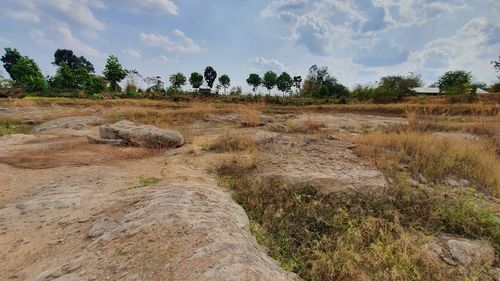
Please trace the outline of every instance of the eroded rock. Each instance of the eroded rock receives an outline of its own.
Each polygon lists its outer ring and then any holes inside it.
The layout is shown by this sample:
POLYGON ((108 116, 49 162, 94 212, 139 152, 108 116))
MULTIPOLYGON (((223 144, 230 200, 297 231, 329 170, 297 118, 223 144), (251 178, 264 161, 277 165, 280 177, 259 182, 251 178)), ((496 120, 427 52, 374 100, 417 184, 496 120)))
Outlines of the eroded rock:
POLYGON ((66 117, 53 120, 39 125, 33 128, 33 132, 41 132, 58 129, 69 129, 80 130, 88 126, 96 125, 101 124, 105 121, 101 117, 93 116, 77 116, 75 117, 66 117))
POLYGON ((144 125, 136 124, 127 120, 123 120, 113 124, 100 127, 100 134, 101 138, 109 140, 124 140, 126 144, 133 145, 151 147, 178 147, 184 145, 184 138, 177 130, 162 129, 149 125, 144 125))

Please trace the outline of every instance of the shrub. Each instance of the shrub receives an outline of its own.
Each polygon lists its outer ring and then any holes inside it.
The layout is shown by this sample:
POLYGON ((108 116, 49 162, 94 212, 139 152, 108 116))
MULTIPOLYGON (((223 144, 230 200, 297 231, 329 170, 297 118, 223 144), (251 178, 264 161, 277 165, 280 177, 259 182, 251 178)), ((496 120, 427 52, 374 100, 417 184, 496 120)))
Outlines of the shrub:
POLYGON ((94 94, 99 94, 103 93, 106 89, 107 85, 107 82, 104 77, 100 76, 89 76, 86 82, 84 87, 84 91, 87 95, 91 96, 94 94))

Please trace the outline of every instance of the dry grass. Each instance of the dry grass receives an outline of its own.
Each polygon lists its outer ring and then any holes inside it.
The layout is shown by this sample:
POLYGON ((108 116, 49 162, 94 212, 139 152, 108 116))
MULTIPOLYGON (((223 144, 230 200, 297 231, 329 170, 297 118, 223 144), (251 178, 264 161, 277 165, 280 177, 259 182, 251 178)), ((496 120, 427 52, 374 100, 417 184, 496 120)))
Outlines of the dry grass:
POLYGON ((6 164, 19 168, 30 169, 44 169, 65 166, 83 166, 110 163, 115 161, 126 160, 141 159, 157 155, 160 151, 137 147, 114 147, 107 145, 89 144, 86 139, 67 139, 51 140, 51 143, 39 149, 27 150, 10 155, 0 157, 0 162, 6 164))
POLYGON ((410 187, 403 178, 396 177, 393 186, 382 196, 360 193, 335 193, 327 195, 320 193, 314 187, 290 185, 286 183, 271 179, 259 180, 254 173, 256 166, 255 162, 234 158, 222 162, 216 171, 220 177, 221 182, 233 190, 235 199, 246 211, 251 220, 251 227, 259 243, 269 248, 270 255, 279 261, 284 269, 295 272, 305 280, 471 280, 487 271, 482 265, 475 265, 474 270, 469 273, 450 268, 430 257, 423 249, 428 236, 440 231, 477 238, 490 239, 496 246, 500 241, 498 221, 484 204, 468 193, 446 196, 446 191, 440 189, 426 190, 410 187))
POLYGON ((0 137, 7 135, 14 134, 22 134, 27 133, 31 130, 32 126, 31 125, 21 124, 14 122, 10 120, 0 119, 0 137))
POLYGON ((260 125, 261 123, 261 115, 259 111, 246 105, 238 105, 237 108, 237 112, 239 115, 241 119, 241 124, 246 127, 255 127, 260 125))
POLYGON ((495 152, 495 148, 490 146, 487 142, 475 141, 462 141, 451 138, 447 139, 427 133, 412 132, 400 133, 386 133, 376 132, 361 137, 356 141, 361 145, 356 149, 360 155, 374 161, 378 167, 386 171, 396 171, 400 165, 407 165, 413 175, 421 174, 433 181, 441 181, 448 177, 456 177, 469 180, 476 184, 479 190, 496 196, 500 196, 500 167, 495 152))
POLYGON ((255 149, 255 136, 249 133, 237 134, 231 134, 229 131, 215 140, 214 143, 210 144, 208 149, 219 153, 228 152, 234 152, 246 150, 251 150, 255 149))
POLYGON ((293 123, 290 123, 288 126, 290 130, 290 132, 299 133, 307 133, 307 134, 320 132, 322 129, 326 127, 326 126, 322 121, 318 120, 313 117, 309 115, 304 119, 293 123))

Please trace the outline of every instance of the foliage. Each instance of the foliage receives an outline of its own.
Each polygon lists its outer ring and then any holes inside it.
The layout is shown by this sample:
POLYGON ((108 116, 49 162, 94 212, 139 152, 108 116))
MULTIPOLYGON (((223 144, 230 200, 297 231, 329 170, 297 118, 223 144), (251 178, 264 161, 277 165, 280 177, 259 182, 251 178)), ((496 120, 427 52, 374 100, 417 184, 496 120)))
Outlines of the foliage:
POLYGON ((84 88, 85 83, 87 82, 91 75, 86 68, 82 67, 77 68, 73 68, 69 66, 65 63, 61 62, 58 69, 56 73, 49 81, 50 86, 56 89, 80 89, 84 88))
POLYGON ((273 71, 267 71, 264 75, 262 79, 262 85, 269 90, 269 95, 271 91, 277 84, 278 75, 273 71))
POLYGON ((225 74, 220 77, 219 78, 219 83, 224 89, 224 93, 226 93, 226 90, 229 86, 230 88, 231 81, 229 76, 225 74))
POLYGON ((347 97, 349 94, 349 90, 343 85, 339 83, 337 79, 330 74, 327 67, 319 67, 314 65, 309 69, 309 73, 304 82, 302 90, 302 94, 303 96, 323 98, 335 97, 338 98, 347 97), (322 93, 320 90, 323 85, 327 87, 328 91, 323 90, 322 93))
POLYGON ((204 79, 202 75, 197 72, 193 72, 190 77, 189 80, 190 83, 193 88, 196 89, 200 88, 203 84, 203 79, 204 79))
POLYGON ((476 94, 477 90, 477 86, 473 85, 472 81, 472 77, 471 73, 461 70, 451 71, 447 72, 441 77, 437 83, 441 93, 443 93, 451 97, 453 101, 458 96, 467 96, 472 97, 476 94))
POLYGON ((147 92, 159 92, 164 91, 164 84, 161 80, 161 77, 159 76, 152 76, 150 77, 146 77, 145 76, 144 81, 147 85, 146 93, 147 92))
POLYGON ((10 70, 13 76, 16 77, 16 84, 26 88, 30 91, 41 91, 47 89, 47 83, 35 61, 27 56, 22 56, 17 62, 10 70))
POLYGON ((254 94, 255 93, 256 93, 257 88, 262 84, 262 80, 260 76, 257 74, 253 73, 251 74, 250 74, 246 81, 248 85, 252 86, 254 94))
POLYGON ((12 80, 17 80, 17 78, 12 72, 12 68, 22 57, 20 53, 19 53, 17 49, 7 48, 5 48, 5 53, 2 57, 1 60, 5 69, 10 76, 12 80))
POLYGON ((129 98, 136 98, 138 95, 138 87, 133 83, 129 81, 126 85, 124 91, 125 96, 129 98))
POLYGON ((214 83, 216 80, 217 76, 217 72, 210 66, 209 66, 205 69, 204 74, 205 81, 207 82, 208 87, 212 88, 214 83))
POLYGON ((78 57, 74 54, 72 50, 62 49, 57 49, 54 55, 54 60, 53 64, 59 66, 62 64, 66 65, 70 68, 74 70, 75 69, 83 68, 84 69, 89 73, 93 73, 95 72, 94 67, 86 58, 82 56, 78 57))
POLYGON ((288 73, 284 72, 277 78, 277 79, 276 83, 279 90, 283 92, 284 96, 286 94, 284 93, 290 92, 292 87, 293 87, 293 79, 288 73))
POLYGON ((183 85, 184 86, 186 84, 187 80, 184 74, 179 72, 171 75, 170 74, 169 80, 173 88, 177 90, 181 89, 183 85))
POLYGON ((84 86, 84 91, 87 95, 91 96, 95 94, 99 94, 105 91, 106 89, 107 83, 104 77, 100 76, 92 75, 90 76, 89 76, 84 86))
POLYGON ((131 83, 132 84, 137 85, 138 81, 144 77, 135 69, 129 69, 131 70, 127 70, 127 78, 126 76, 127 81, 131 83))
POLYGON ((110 85, 110 90, 114 92, 120 91, 120 87, 118 83, 124 79, 127 75, 127 70, 123 69, 117 57, 112 55, 108 57, 106 65, 104 70, 103 73, 106 79, 110 85))
POLYGON ((11 121, 7 120, 0 119, 0 137, 7 135, 14 134, 22 134, 27 133, 32 129, 31 125, 22 124, 18 124, 11 121))
POLYGON ((394 101, 399 100, 404 97, 413 94, 412 88, 420 87, 424 84, 420 75, 410 74, 406 76, 398 75, 390 76, 386 76, 381 78, 378 84, 379 88, 381 88, 385 90, 393 97, 394 101))
POLYGON ((293 79, 294 83, 294 87, 298 90, 300 90, 302 82, 302 76, 294 76, 293 79))

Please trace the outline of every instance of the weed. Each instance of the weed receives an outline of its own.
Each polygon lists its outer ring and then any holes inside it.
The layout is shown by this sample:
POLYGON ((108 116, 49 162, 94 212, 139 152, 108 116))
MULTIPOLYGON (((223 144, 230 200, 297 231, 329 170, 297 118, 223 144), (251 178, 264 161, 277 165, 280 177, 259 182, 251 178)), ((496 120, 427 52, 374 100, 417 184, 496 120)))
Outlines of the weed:
POLYGON ((208 149, 219 153, 224 152, 230 152, 241 151, 249 149, 255 148, 255 137, 250 134, 244 134, 234 135, 227 132, 225 134, 215 140, 215 142, 210 145, 208 149))
POLYGON ((23 134, 28 132, 32 129, 32 125, 14 123, 14 122, 7 120, 1 120, 0 118, 0 137, 3 136, 13 134, 23 134))

